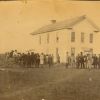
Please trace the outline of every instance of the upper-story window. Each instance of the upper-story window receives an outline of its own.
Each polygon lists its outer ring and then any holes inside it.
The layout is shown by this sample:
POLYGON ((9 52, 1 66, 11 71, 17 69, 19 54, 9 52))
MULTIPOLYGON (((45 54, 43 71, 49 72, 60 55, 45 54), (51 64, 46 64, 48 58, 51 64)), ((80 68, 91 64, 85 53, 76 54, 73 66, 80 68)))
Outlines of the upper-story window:
POLYGON ((50 39, 49 34, 49 32, 47 35, 47 43, 49 43, 49 39, 50 41, 49 37, 50 39))
POLYGON ((75 32, 71 32, 71 42, 75 42, 75 32))
POLYGON ((83 44, 84 40, 84 32, 81 32, 81 41, 83 44))
POLYGON ((89 42, 92 43, 93 43, 93 34, 91 32, 90 37, 90 38, 89 42))

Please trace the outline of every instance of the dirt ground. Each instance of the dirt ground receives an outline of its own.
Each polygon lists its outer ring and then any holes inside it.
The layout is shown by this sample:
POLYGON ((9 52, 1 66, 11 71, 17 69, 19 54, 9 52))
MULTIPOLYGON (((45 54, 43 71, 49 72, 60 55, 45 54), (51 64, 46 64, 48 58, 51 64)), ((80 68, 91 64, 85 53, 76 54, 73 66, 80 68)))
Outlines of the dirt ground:
POLYGON ((93 69, 89 71, 88 69, 66 69, 64 65, 55 65, 57 66, 52 66, 52 68, 45 67, 43 68, 4 68, 0 68, 0 100, 100 100, 100 70, 98 69, 93 69))

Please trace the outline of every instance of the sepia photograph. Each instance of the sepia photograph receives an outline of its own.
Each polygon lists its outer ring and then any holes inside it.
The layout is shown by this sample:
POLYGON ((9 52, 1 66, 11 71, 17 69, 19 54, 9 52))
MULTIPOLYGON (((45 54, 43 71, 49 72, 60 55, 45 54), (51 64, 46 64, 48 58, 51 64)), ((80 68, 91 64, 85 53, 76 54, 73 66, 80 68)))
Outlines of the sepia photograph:
POLYGON ((100 100, 100 41, 100 1, 95 1, 91 0, 87 1, 77 0, 78 1, 72 0, 0 0, 0 100, 100 100))

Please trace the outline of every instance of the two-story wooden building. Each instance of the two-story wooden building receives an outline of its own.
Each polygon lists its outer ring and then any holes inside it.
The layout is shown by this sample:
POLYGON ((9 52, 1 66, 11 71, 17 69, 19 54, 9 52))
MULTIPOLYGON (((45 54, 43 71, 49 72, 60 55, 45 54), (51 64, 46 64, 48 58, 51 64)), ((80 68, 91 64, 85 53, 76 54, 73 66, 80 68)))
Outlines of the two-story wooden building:
POLYGON ((65 62, 66 52, 69 52, 69 54, 74 53, 75 55, 82 51, 82 52, 87 53, 92 53, 94 51, 95 47, 96 36, 100 30, 99 29, 88 17, 84 15, 79 17, 78 17, 63 21, 59 22, 56 22, 56 20, 52 20, 52 23, 49 25, 44 26, 37 30, 32 33, 31 33, 36 40, 35 44, 37 44, 37 49, 36 51, 40 53, 43 52, 46 54, 52 54, 54 55, 54 59, 56 62, 56 58, 59 53, 61 61, 61 62, 65 62))

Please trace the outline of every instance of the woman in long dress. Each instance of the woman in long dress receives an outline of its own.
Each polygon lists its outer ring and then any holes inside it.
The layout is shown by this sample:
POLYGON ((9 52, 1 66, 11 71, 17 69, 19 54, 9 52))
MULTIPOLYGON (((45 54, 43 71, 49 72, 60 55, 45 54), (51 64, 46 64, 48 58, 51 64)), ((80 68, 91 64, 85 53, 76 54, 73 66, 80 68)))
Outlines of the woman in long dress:
POLYGON ((92 55, 88 54, 87 57, 87 68, 91 69, 92 68, 93 58, 92 60, 92 55))
POLYGON ((43 67, 44 61, 44 55, 43 52, 40 56, 40 63, 41 67, 43 67))

